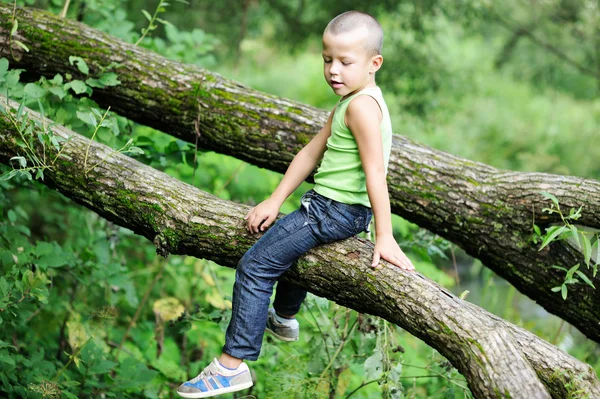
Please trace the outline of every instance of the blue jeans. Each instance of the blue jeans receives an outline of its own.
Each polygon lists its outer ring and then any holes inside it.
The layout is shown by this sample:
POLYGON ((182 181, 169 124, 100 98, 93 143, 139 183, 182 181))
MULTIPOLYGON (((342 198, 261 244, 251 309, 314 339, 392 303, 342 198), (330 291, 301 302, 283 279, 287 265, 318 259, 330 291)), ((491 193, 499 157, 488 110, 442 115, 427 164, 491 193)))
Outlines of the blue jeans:
MULTIPOLYGON (((274 285, 281 275, 290 268, 295 260, 315 246, 348 238, 367 230, 372 216, 371 208, 360 205, 348 205, 330 199, 310 190, 302 198, 302 206, 297 210, 287 215, 272 226, 242 258, 237 265, 232 304, 232 316, 226 334, 226 341, 222 351, 239 359, 256 360, 260 352, 266 323, 269 304, 274 285)), ((278 313, 285 315, 293 315, 297 313, 307 294, 305 290, 292 284, 281 281, 277 287, 274 307, 278 313)))

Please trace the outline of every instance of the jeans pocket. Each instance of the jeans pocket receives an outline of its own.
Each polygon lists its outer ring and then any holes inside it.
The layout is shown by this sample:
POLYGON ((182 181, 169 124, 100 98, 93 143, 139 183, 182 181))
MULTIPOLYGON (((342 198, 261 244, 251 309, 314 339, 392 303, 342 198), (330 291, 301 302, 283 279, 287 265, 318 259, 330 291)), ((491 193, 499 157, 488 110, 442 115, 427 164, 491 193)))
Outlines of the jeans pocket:
POLYGON ((353 236, 366 230, 370 221, 370 210, 364 206, 358 205, 349 205, 333 201, 330 207, 328 214, 330 220, 335 226, 343 231, 349 236, 353 236))
POLYGON ((303 194, 300 201, 301 205, 308 213, 310 205, 312 198, 316 195, 315 191, 311 189, 312 190, 310 190, 303 194))

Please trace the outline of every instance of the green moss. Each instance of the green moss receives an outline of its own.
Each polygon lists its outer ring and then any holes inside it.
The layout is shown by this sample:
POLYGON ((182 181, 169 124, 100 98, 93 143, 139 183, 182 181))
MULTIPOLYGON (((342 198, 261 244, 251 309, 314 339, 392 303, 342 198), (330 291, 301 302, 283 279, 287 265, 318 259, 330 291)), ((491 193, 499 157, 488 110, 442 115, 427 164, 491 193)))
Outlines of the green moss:
POLYGON ((297 108, 289 107, 288 108, 287 106, 286 111, 292 113, 299 115, 303 115, 304 113, 303 111, 297 108))
POLYGON ((308 144, 312 138, 312 136, 307 134, 302 133, 298 133, 296 136, 297 140, 298 143, 304 145, 308 144))
POLYGON ((483 218, 475 216, 467 216, 467 218, 466 219, 469 224, 486 224, 486 222, 483 218))
POLYGON ((440 325, 445 334, 445 335, 450 336, 456 335, 455 333, 450 327, 443 323, 440 324, 440 325))
POLYGON ((169 249, 173 249, 177 248, 180 240, 180 236, 178 231, 170 228, 166 228, 162 230, 161 229, 160 234, 164 239, 168 248, 169 249))

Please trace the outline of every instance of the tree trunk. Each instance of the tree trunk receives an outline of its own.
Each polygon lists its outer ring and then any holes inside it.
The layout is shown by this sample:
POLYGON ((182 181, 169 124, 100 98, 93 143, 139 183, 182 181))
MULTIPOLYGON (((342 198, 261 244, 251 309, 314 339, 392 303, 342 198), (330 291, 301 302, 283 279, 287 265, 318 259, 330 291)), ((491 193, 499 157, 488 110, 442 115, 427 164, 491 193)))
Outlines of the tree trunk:
MULTIPOLYGON (((600 397, 600 383, 592 368, 547 343, 534 335, 499 318, 476 306, 462 300, 417 272, 406 272, 387 264, 380 271, 369 267, 373 247, 372 243, 356 238, 312 249, 286 274, 286 278, 314 293, 353 309, 382 317, 423 340, 447 358, 465 377, 473 394, 478 398, 567 398, 572 389, 580 389, 593 397, 600 397)), ((32 146, 39 159, 47 160, 44 183, 109 220, 130 229, 154 242, 160 255, 181 254, 210 259, 222 265, 234 267, 241 256, 258 238, 245 230, 243 219, 248 207, 220 199, 179 181, 95 142, 89 140, 56 124, 52 133, 68 140, 57 156, 54 147, 44 148, 37 139, 32 146)), ((0 115, 0 162, 10 165, 12 157, 23 155, 19 130, 21 122, 13 111, 11 118, 7 113, 0 115)), ((21 117, 38 121, 33 138, 43 125, 39 115, 31 110, 21 117)), ((10 107, 16 109, 18 104, 10 101, 10 107)), ((6 104, 7 100, 0 97, 0 103, 6 104)))
MULTIPOLYGON (((530 240, 533 220, 542 228, 561 220, 541 212, 549 203, 538 193, 543 190, 555 194, 564 209, 584 207, 580 225, 600 229, 600 182, 587 179, 538 173, 507 172, 441 152, 395 135, 390 162, 388 181, 393 212, 457 244, 550 312, 570 322, 591 339, 600 342, 600 294, 585 284, 570 285, 568 299, 564 301, 550 289, 564 282, 564 273, 551 266, 556 265, 568 268, 583 261, 581 253, 567 244, 554 243, 541 252, 530 240)), ((17 7, 16 17, 20 25, 15 37, 32 49, 28 54, 13 44, 14 66, 48 76, 58 73, 83 77, 76 67, 67 62, 70 55, 77 55, 86 60, 92 75, 98 74, 100 66, 118 63, 116 70, 122 83, 118 86, 95 90, 93 97, 97 102, 129 118, 193 143, 196 138, 195 124, 200 128, 199 144, 204 148, 232 156, 275 171, 284 172, 296 152, 314 135, 326 120, 326 112, 296 102, 259 92, 205 70, 169 60, 73 21, 59 19, 47 12, 17 7)), ((9 32, 12 25, 12 7, 0 5, 0 56, 10 56, 9 32)), ((600 285, 600 274, 595 277, 582 268, 594 285, 600 285)))

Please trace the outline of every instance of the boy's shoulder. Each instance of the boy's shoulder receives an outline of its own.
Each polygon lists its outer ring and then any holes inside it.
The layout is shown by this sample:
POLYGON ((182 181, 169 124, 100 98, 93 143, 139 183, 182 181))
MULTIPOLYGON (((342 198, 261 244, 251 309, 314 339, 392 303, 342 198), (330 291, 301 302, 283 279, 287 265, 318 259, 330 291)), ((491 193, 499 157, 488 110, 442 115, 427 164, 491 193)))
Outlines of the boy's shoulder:
POLYGON ((381 93, 377 86, 357 93, 357 96, 351 99, 346 109, 345 118, 347 125, 351 124, 356 119, 358 120, 371 121, 375 122, 374 117, 377 117, 377 122, 381 122, 382 116, 382 106, 379 101, 380 99, 373 97, 369 91, 371 89, 378 89, 379 93, 381 93))

